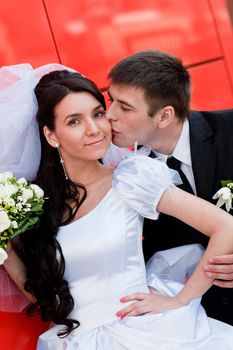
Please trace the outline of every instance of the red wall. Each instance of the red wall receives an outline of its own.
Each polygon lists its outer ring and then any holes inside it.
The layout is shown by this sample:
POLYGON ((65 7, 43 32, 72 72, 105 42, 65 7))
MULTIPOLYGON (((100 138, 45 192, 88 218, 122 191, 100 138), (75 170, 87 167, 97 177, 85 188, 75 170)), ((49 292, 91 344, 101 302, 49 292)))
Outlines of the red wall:
POLYGON ((110 67, 121 58, 141 49, 156 48, 171 52, 180 57, 189 69, 193 79, 193 92, 192 107, 202 109, 217 109, 233 107, 233 36, 230 18, 224 0, 193 0, 187 1, 173 0, 39 0, 0 0, 0 65, 5 65, 29 62, 35 67, 50 62, 61 62, 80 71, 97 82, 100 87, 107 87, 106 74, 110 67))

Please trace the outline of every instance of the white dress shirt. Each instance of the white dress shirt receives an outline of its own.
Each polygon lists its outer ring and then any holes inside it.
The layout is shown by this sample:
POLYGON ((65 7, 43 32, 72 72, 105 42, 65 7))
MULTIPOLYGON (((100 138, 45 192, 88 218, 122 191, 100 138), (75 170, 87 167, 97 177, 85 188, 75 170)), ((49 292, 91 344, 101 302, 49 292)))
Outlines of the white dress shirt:
POLYGON ((196 194, 196 188, 195 184, 191 158, 190 142, 189 127, 189 123, 187 119, 184 120, 182 131, 177 143, 173 152, 171 155, 168 155, 162 154, 153 150, 156 156, 161 158, 166 162, 168 157, 172 156, 177 159, 181 162, 181 169, 185 175, 190 184, 192 188, 194 193, 196 194))

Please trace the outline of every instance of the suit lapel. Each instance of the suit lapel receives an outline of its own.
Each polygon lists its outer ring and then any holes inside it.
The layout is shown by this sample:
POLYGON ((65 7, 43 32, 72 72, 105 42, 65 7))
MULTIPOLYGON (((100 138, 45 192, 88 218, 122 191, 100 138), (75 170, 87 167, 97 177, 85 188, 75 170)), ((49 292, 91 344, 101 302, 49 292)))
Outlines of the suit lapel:
POLYGON ((196 187, 197 191, 197 195, 207 200, 211 200, 214 193, 212 193, 214 185, 215 172, 216 168, 216 154, 215 145, 210 142, 213 136, 212 132, 207 123, 200 112, 193 111, 190 118, 189 122, 190 128, 190 141, 192 164, 193 170, 196 187))

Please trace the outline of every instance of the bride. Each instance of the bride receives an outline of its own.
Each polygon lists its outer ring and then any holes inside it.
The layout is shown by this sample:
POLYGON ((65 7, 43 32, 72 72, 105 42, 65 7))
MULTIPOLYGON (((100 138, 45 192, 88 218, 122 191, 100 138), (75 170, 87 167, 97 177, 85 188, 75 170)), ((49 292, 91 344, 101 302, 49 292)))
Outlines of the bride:
MULTIPOLYGON (((98 161, 105 155, 111 140, 111 127, 105 116, 105 100, 93 82, 76 72, 61 68, 44 75, 34 89, 38 107, 31 111, 31 115, 37 111, 37 120, 40 132, 41 158, 35 182, 44 189, 46 198, 45 211, 40 228, 20 236, 21 242, 21 254, 27 273, 14 264, 15 254, 11 249, 5 267, 12 278, 16 275, 18 287, 32 295, 33 303, 29 311, 39 311, 43 320, 52 322, 52 327, 38 338, 37 350, 60 350, 64 349, 95 350, 106 350, 203 349, 232 349, 233 327, 208 317, 200 304, 200 298, 212 284, 213 280, 205 276, 204 267, 210 256, 233 253, 233 217, 222 210, 175 187, 177 174, 169 170, 166 165, 158 160, 135 154, 122 159, 114 171, 98 161), (143 217, 157 220, 160 212, 177 217, 210 237, 209 244, 192 275, 185 284, 175 281, 168 274, 164 277, 151 264, 146 275, 141 243, 143 217)), ((26 105, 30 106, 30 97, 35 104, 35 98, 28 78, 21 77, 27 92, 25 96, 26 105)), ((29 70, 28 76, 35 76, 37 71, 29 70)), ((184 254, 178 247, 174 254, 184 254)), ((24 123, 23 118, 16 123, 24 123)), ((39 158, 37 153, 33 162, 39 158)))

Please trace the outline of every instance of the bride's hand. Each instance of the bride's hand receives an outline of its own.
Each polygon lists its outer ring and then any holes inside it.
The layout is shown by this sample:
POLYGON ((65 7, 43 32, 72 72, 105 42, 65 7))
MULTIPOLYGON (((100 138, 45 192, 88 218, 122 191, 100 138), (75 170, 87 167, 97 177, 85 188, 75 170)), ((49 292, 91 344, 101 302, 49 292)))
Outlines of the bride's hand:
POLYGON ((36 301, 35 297, 29 293, 25 291, 24 286, 26 279, 26 272, 25 267, 22 261, 18 256, 14 250, 10 242, 8 242, 7 249, 6 249, 8 256, 3 265, 6 271, 22 293, 23 294, 24 294, 29 301, 31 303, 35 303, 36 301))
POLYGON ((123 304, 130 301, 134 302, 117 312, 116 316, 122 319, 127 316, 136 316, 144 314, 152 314, 161 313, 169 310, 178 308, 184 306, 178 298, 176 297, 165 296, 159 293, 154 289, 150 288, 150 293, 134 293, 127 296, 121 298, 120 300, 123 304))

